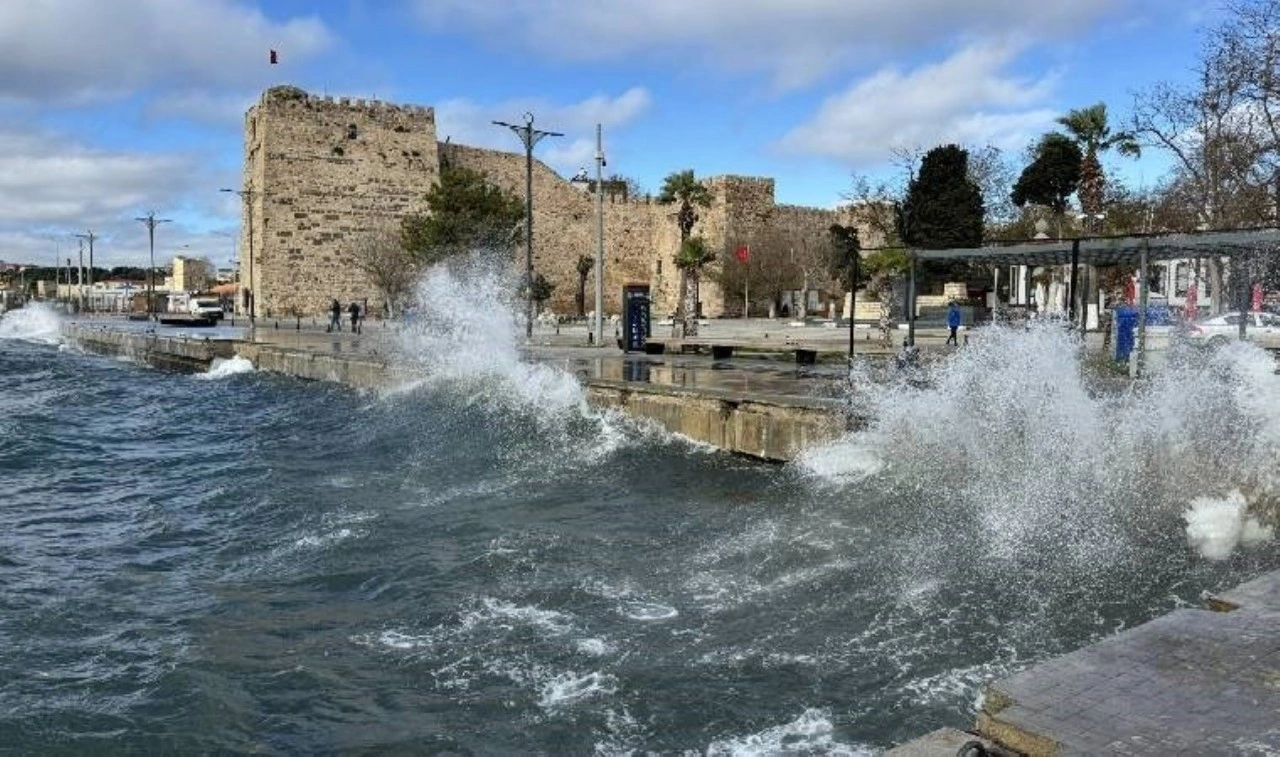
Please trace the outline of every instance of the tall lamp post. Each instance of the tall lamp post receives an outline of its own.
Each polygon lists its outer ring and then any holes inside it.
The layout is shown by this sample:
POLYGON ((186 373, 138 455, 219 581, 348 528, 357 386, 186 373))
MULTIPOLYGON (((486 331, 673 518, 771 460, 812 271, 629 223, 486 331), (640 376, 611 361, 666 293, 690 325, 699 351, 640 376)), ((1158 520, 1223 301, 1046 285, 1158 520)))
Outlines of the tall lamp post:
POLYGON ((603 332, 604 240, 603 168, 606 163, 602 145, 602 125, 597 123, 596 131, 597 141, 596 157, 597 215, 597 243, 595 273, 595 317, 594 329, 596 346, 603 346, 605 342, 603 332))
MULTIPOLYGON (((248 287, 244 289, 243 301, 247 308, 251 328, 256 325, 256 293, 254 289, 253 234, 253 224, 251 203, 253 198, 265 196, 264 192, 258 190, 246 189, 239 190, 228 188, 220 188, 220 192, 238 194, 249 211, 244 214, 244 222, 247 226, 248 260, 248 287)), ((244 283, 242 278, 240 282, 242 288, 244 283)))
POLYGON ((533 127, 534 117, 532 113, 525 113, 525 124, 521 126, 499 121, 492 121, 494 125, 502 126, 508 128, 519 137, 525 149, 526 159, 526 227, 525 231, 526 253, 525 287, 526 295, 526 339, 532 339, 533 315, 533 275, 532 271, 533 225, 532 158, 533 148, 542 138, 550 136, 564 136, 560 133, 538 130, 533 127))
POLYGON ((162 223, 171 222, 170 219, 159 219, 155 217, 155 211, 150 211, 146 216, 134 218, 148 227, 150 256, 150 265, 148 279, 148 314, 150 320, 155 321, 154 296, 154 276, 155 272, 154 253, 154 235, 156 226, 162 223))
POLYGON ((75 234, 77 238, 88 241, 89 261, 88 276, 87 274, 91 310, 95 309, 93 307, 94 257, 94 241, 98 238, 91 229, 84 234, 75 234))

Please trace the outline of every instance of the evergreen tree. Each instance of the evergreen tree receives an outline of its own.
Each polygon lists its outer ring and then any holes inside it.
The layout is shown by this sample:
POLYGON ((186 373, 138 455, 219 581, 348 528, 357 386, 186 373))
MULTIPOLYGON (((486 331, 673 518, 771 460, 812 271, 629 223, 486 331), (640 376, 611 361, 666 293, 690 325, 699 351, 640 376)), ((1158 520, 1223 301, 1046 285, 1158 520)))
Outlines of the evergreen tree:
POLYGON ((524 203, 516 196, 488 183, 484 174, 463 167, 443 167, 439 183, 430 190, 426 197, 428 213, 406 216, 401 229, 404 247, 424 265, 431 265, 453 255, 481 248, 503 248, 511 246, 519 236, 519 224, 524 218, 524 203))
POLYGON ((980 247, 983 237, 984 206, 980 189, 968 174, 968 152, 956 145, 935 147, 923 157, 918 174, 909 183, 905 199, 899 207, 897 217, 899 236, 909 247, 929 249, 980 247))
POLYGON ((1068 198, 1079 188, 1083 155, 1077 144, 1067 136, 1057 133, 1050 133, 1043 136, 1034 151, 1034 159, 1023 171, 1014 187, 1011 197, 1015 205, 1022 207, 1029 203, 1049 207, 1059 219, 1059 225, 1067 207, 1068 198))

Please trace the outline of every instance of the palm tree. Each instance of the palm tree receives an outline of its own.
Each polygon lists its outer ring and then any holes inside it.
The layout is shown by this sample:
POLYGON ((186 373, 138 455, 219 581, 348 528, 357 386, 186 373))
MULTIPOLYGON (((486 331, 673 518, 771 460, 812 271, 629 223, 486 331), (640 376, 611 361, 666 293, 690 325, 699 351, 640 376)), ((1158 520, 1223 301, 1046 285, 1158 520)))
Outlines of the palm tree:
POLYGON ((1067 131, 1080 148, 1082 153, 1080 183, 1078 193, 1082 211, 1086 216, 1086 229, 1093 231, 1096 222, 1101 214, 1104 200, 1106 180, 1098 155, 1114 148, 1120 155, 1139 158, 1141 151, 1140 145, 1133 133, 1125 131, 1112 133, 1107 121, 1106 105, 1100 102, 1086 108, 1073 110, 1057 120, 1067 131))
POLYGON ((587 278, 594 266, 594 259, 586 255, 580 255, 577 261, 575 268, 578 275, 578 291, 576 297, 578 309, 577 315, 581 317, 585 316, 585 286, 587 278))
POLYGON ((685 283, 681 305, 685 323, 685 335, 696 335, 697 331, 696 309, 698 284, 703 267, 715 260, 716 256, 708 247, 704 239, 698 236, 685 239, 674 258, 675 264, 682 274, 682 278, 685 283))
POLYGON ((711 192, 704 184, 696 179, 692 169, 671 173, 665 178, 657 200, 663 204, 680 203, 676 218, 680 234, 680 247, 674 260, 681 271, 681 295, 676 313, 682 322, 684 335, 693 336, 697 334, 698 277, 702 266, 714 259, 714 255, 701 263, 694 265, 682 265, 681 261, 690 240, 692 230, 698 218, 695 206, 709 207, 711 200, 711 192))
MULTIPOLYGON (((1079 187, 1077 193, 1084 219, 1084 227, 1087 233, 1099 231, 1105 194, 1106 178, 1098 156, 1102 153, 1114 148, 1120 155, 1138 158, 1141 152, 1140 145, 1135 134, 1127 131, 1112 133, 1108 121, 1105 103, 1100 102, 1086 108, 1073 110, 1057 120, 1067 131, 1081 149, 1082 153, 1079 187)), ((1087 270, 1088 290, 1096 293, 1098 280, 1096 269, 1091 266, 1087 270)), ((1116 297, 1117 292, 1106 292, 1109 299, 1116 297)), ((1109 343, 1109 321, 1106 338, 1109 343)))

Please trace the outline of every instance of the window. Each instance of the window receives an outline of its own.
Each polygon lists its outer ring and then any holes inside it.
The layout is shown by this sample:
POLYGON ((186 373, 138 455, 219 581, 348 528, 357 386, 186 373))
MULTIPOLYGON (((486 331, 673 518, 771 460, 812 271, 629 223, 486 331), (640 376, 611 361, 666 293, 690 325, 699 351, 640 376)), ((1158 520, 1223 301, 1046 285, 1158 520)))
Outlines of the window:
POLYGON ((354 123, 350 123, 347 128, 347 138, 351 140, 356 139, 358 135, 358 131, 357 127, 354 123))
POLYGON ((1174 295, 1180 297, 1185 297, 1188 291, 1190 282, 1190 264, 1184 262, 1176 264, 1175 272, 1174 291, 1174 295))

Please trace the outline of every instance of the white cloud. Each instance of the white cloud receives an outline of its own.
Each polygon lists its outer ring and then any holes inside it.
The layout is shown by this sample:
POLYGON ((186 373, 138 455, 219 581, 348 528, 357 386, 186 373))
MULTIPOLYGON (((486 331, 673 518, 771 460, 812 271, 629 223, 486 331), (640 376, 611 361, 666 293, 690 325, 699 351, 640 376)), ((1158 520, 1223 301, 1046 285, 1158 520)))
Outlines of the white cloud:
MULTIPOLYGON (((221 177, 203 155, 110 150, 89 147, 72 140, 46 133, 0 127, 0 249, 0 259, 48 266, 55 257, 75 257, 77 241, 72 235, 91 229, 99 236, 94 263, 101 265, 137 264, 146 260, 148 252, 146 229, 133 219, 152 208, 176 221, 157 232, 157 259, 167 259, 178 251, 198 256, 208 255, 222 266, 230 255, 231 239, 189 228, 187 220, 217 216, 224 211, 225 197, 216 192, 221 177)), ((238 207, 225 214, 234 218, 238 207)))
POLYGON ((249 108, 257 102, 258 96, 252 94, 226 93, 219 94, 206 91, 182 91, 172 93, 148 102, 144 109, 145 115, 150 118, 177 118, 214 127, 240 127, 249 108))
POLYGON ((566 135, 542 140, 534 153, 542 160, 558 170, 572 172, 594 160, 595 146, 594 127, 598 122, 607 131, 625 125, 645 113, 651 105, 651 98, 646 89, 635 87, 615 97, 599 95, 571 104, 556 104, 536 99, 515 100, 501 103, 481 104, 465 99, 448 100, 436 106, 437 133, 441 139, 448 137, 457 143, 521 153, 523 149, 516 135, 491 123, 496 120, 523 125, 525 112, 535 115, 534 127, 566 135))
POLYGON ((0 99, 41 102, 88 102, 119 97, 148 86, 178 86, 186 90, 237 88, 260 88, 292 63, 316 55, 333 44, 333 34, 315 16, 278 21, 268 19, 260 10, 232 0, 42 0, 0 3, 0 99), (280 66, 268 65, 268 49, 280 51, 280 66))
POLYGON ((478 0, 414 0, 417 13, 429 30, 446 33, 467 27, 506 49, 514 43, 545 57, 565 61, 654 59, 685 71, 704 69, 767 73, 778 88, 803 86, 847 65, 910 54, 921 49, 981 36, 1025 35, 1040 38, 1071 35, 1113 9, 1124 6, 1132 0, 1077 0, 1073 2, 1029 3, 1021 0, 715 0, 478 0))
POLYGON ((1027 79, 1007 73, 1020 48, 1014 43, 983 43, 963 48, 944 60, 904 72, 897 68, 884 68, 856 82, 842 92, 827 98, 811 119, 789 132, 780 142, 786 152, 820 155, 848 162, 885 159, 893 148, 930 148, 940 143, 989 144, 1008 150, 1021 150, 1033 136, 1051 127, 1058 112, 1043 105, 1054 85, 1053 74, 1027 79))

